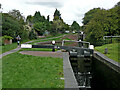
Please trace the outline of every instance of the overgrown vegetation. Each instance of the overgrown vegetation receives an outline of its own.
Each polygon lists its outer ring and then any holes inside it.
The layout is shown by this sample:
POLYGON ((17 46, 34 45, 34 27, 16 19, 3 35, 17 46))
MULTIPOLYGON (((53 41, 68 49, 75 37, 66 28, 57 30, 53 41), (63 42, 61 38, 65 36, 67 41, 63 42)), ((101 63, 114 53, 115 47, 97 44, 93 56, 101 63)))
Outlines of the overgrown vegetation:
POLYGON ((64 88, 64 80, 63 80, 59 78, 63 78, 63 60, 61 58, 43 57, 27 55, 23 55, 17 52, 18 53, 15 53, 8 55, 4 57, 3 56, 2 65, 2 87, 5 88, 64 88))

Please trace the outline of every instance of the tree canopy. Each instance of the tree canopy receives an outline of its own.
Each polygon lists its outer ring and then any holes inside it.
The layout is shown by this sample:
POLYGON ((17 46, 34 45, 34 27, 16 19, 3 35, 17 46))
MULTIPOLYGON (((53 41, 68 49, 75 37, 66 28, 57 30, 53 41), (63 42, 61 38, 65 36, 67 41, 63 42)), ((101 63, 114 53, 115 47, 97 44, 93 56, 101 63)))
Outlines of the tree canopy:
POLYGON ((79 24, 75 21, 74 20, 71 26, 71 29, 74 30, 78 31, 80 28, 79 24))
POLYGON ((21 22, 19 23, 24 24, 24 21, 25 19, 22 15, 19 10, 14 9, 10 11, 9 10, 8 14, 17 20, 19 21, 17 22, 21 22))
POLYGON ((60 11, 56 9, 54 13, 54 20, 62 18, 61 17, 60 11))
POLYGON ((17 19, 10 15, 6 13, 3 13, 2 18, 2 23, 3 21, 2 26, 2 34, 3 36, 6 35, 13 37, 14 39, 14 41, 18 34, 19 35, 20 35, 22 39, 25 38, 29 38, 26 36, 28 36, 27 32, 24 30, 23 26, 24 25, 17 20, 17 19))
POLYGON ((113 36, 120 35, 120 29, 118 23, 120 19, 118 18, 120 18, 118 13, 119 9, 118 6, 119 8, 119 3, 112 8, 108 10, 97 8, 95 8, 91 10, 86 13, 85 12, 85 17, 83 19, 84 29, 83 29, 86 35, 86 40, 90 42, 95 45, 99 45, 103 44, 103 36, 111 36, 111 35, 113 36))

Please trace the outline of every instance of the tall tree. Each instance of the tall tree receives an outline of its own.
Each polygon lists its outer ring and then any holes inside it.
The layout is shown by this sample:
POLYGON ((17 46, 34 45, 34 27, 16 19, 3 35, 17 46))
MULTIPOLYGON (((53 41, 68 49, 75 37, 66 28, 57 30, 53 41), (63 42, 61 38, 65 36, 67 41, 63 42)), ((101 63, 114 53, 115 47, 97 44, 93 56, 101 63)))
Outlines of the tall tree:
POLYGON ((0 10, 2 6, 0 2, 0 10))
POLYGON ((98 11, 100 11, 100 8, 96 8, 92 9, 86 13, 85 14, 84 19, 83 17, 83 22, 81 22, 85 25, 88 25, 86 24, 90 22, 89 21, 93 18, 95 13, 98 11))
POLYGON ((63 33, 64 31, 65 24, 62 18, 61 17, 60 11, 56 9, 54 13, 54 17, 52 27, 52 31, 51 29, 52 34, 55 33, 53 34, 59 33, 63 33))
POLYGON ((28 34, 26 30, 24 30, 23 25, 24 24, 22 24, 18 21, 19 20, 15 18, 7 13, 3 13, 2 16, 2 35, 7 35, 13 37, 15 41, 17 35, 20 35, 22 39, 27 39, 28 38, 28 34))
POLYGON ((31 22, 32 24, 33 20, 33 16, 32 15, 28 15, 26 19, 27 22, 31 22))
POLYGON ((28 15, 26 19, 26 22, 31 28, 33 24, 33 16, 29 15, 28 15))
POLYGON ((49 18, 50 19, 48 14, 47 19, 48 23, 49 22, 49 18))
POLYGON ((74 20, 71 26, 72 30, 79 30, 80 28, 79 24, 75 21, 74 20))
POLYGON ((21 24, 25 24, 24 23, 25 18, 23 17, 19 10, 14 9, 10 11, 9 10, 9 15, 10 15, 20 22, 21 24))
POLYGON ((38 12, 36 11, 33 17, 33 21, 34 23, 39 22, 41 22, 41 18, 42 20, 41 15, 39 11, 38 12))
POLYGON ((61 15, 59 10, 56 9, 54 13, 54 20, 61 19, 61 15))

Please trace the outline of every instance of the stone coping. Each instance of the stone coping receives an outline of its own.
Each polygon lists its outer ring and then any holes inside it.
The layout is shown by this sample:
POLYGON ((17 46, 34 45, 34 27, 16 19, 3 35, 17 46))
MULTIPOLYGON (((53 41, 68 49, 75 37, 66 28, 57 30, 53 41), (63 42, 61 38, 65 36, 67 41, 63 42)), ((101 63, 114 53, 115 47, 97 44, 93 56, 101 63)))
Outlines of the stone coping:
POLYGON ((93 57, 97 59, 105 64, 116 71, 120 73, 120 63, 113 60, 109 58, 103 54, 97 51, 94 51, 93 57))
POLYGON ((63 52, 63 64, 64 76, 65 84, 65 88, 73 88, 75 90, 79 90, 78 84, 74 75, 74 73, 69 60, 69 54, 67 52, 63 52))

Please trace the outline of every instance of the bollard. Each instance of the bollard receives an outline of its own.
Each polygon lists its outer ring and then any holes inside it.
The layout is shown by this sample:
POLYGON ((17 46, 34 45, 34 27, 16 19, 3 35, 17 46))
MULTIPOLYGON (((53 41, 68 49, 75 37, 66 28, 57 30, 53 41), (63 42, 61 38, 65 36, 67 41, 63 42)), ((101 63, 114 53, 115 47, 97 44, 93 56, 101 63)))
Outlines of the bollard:
MULTIPOLYGON (((53 39, 52 44, 54 46, 55 46, 55 41, 53 39)), ((55 48, 53 47, 52 52, 55 52, 55 48)))
POLYGON ((18 39, 17 44, 18 42, 18 47, 20 45, 20 41, 18 39))
POLYGON ((106 48, 105 47, 105 52, 103 53, 107 54, 108 53, 108 49, 106 48))

